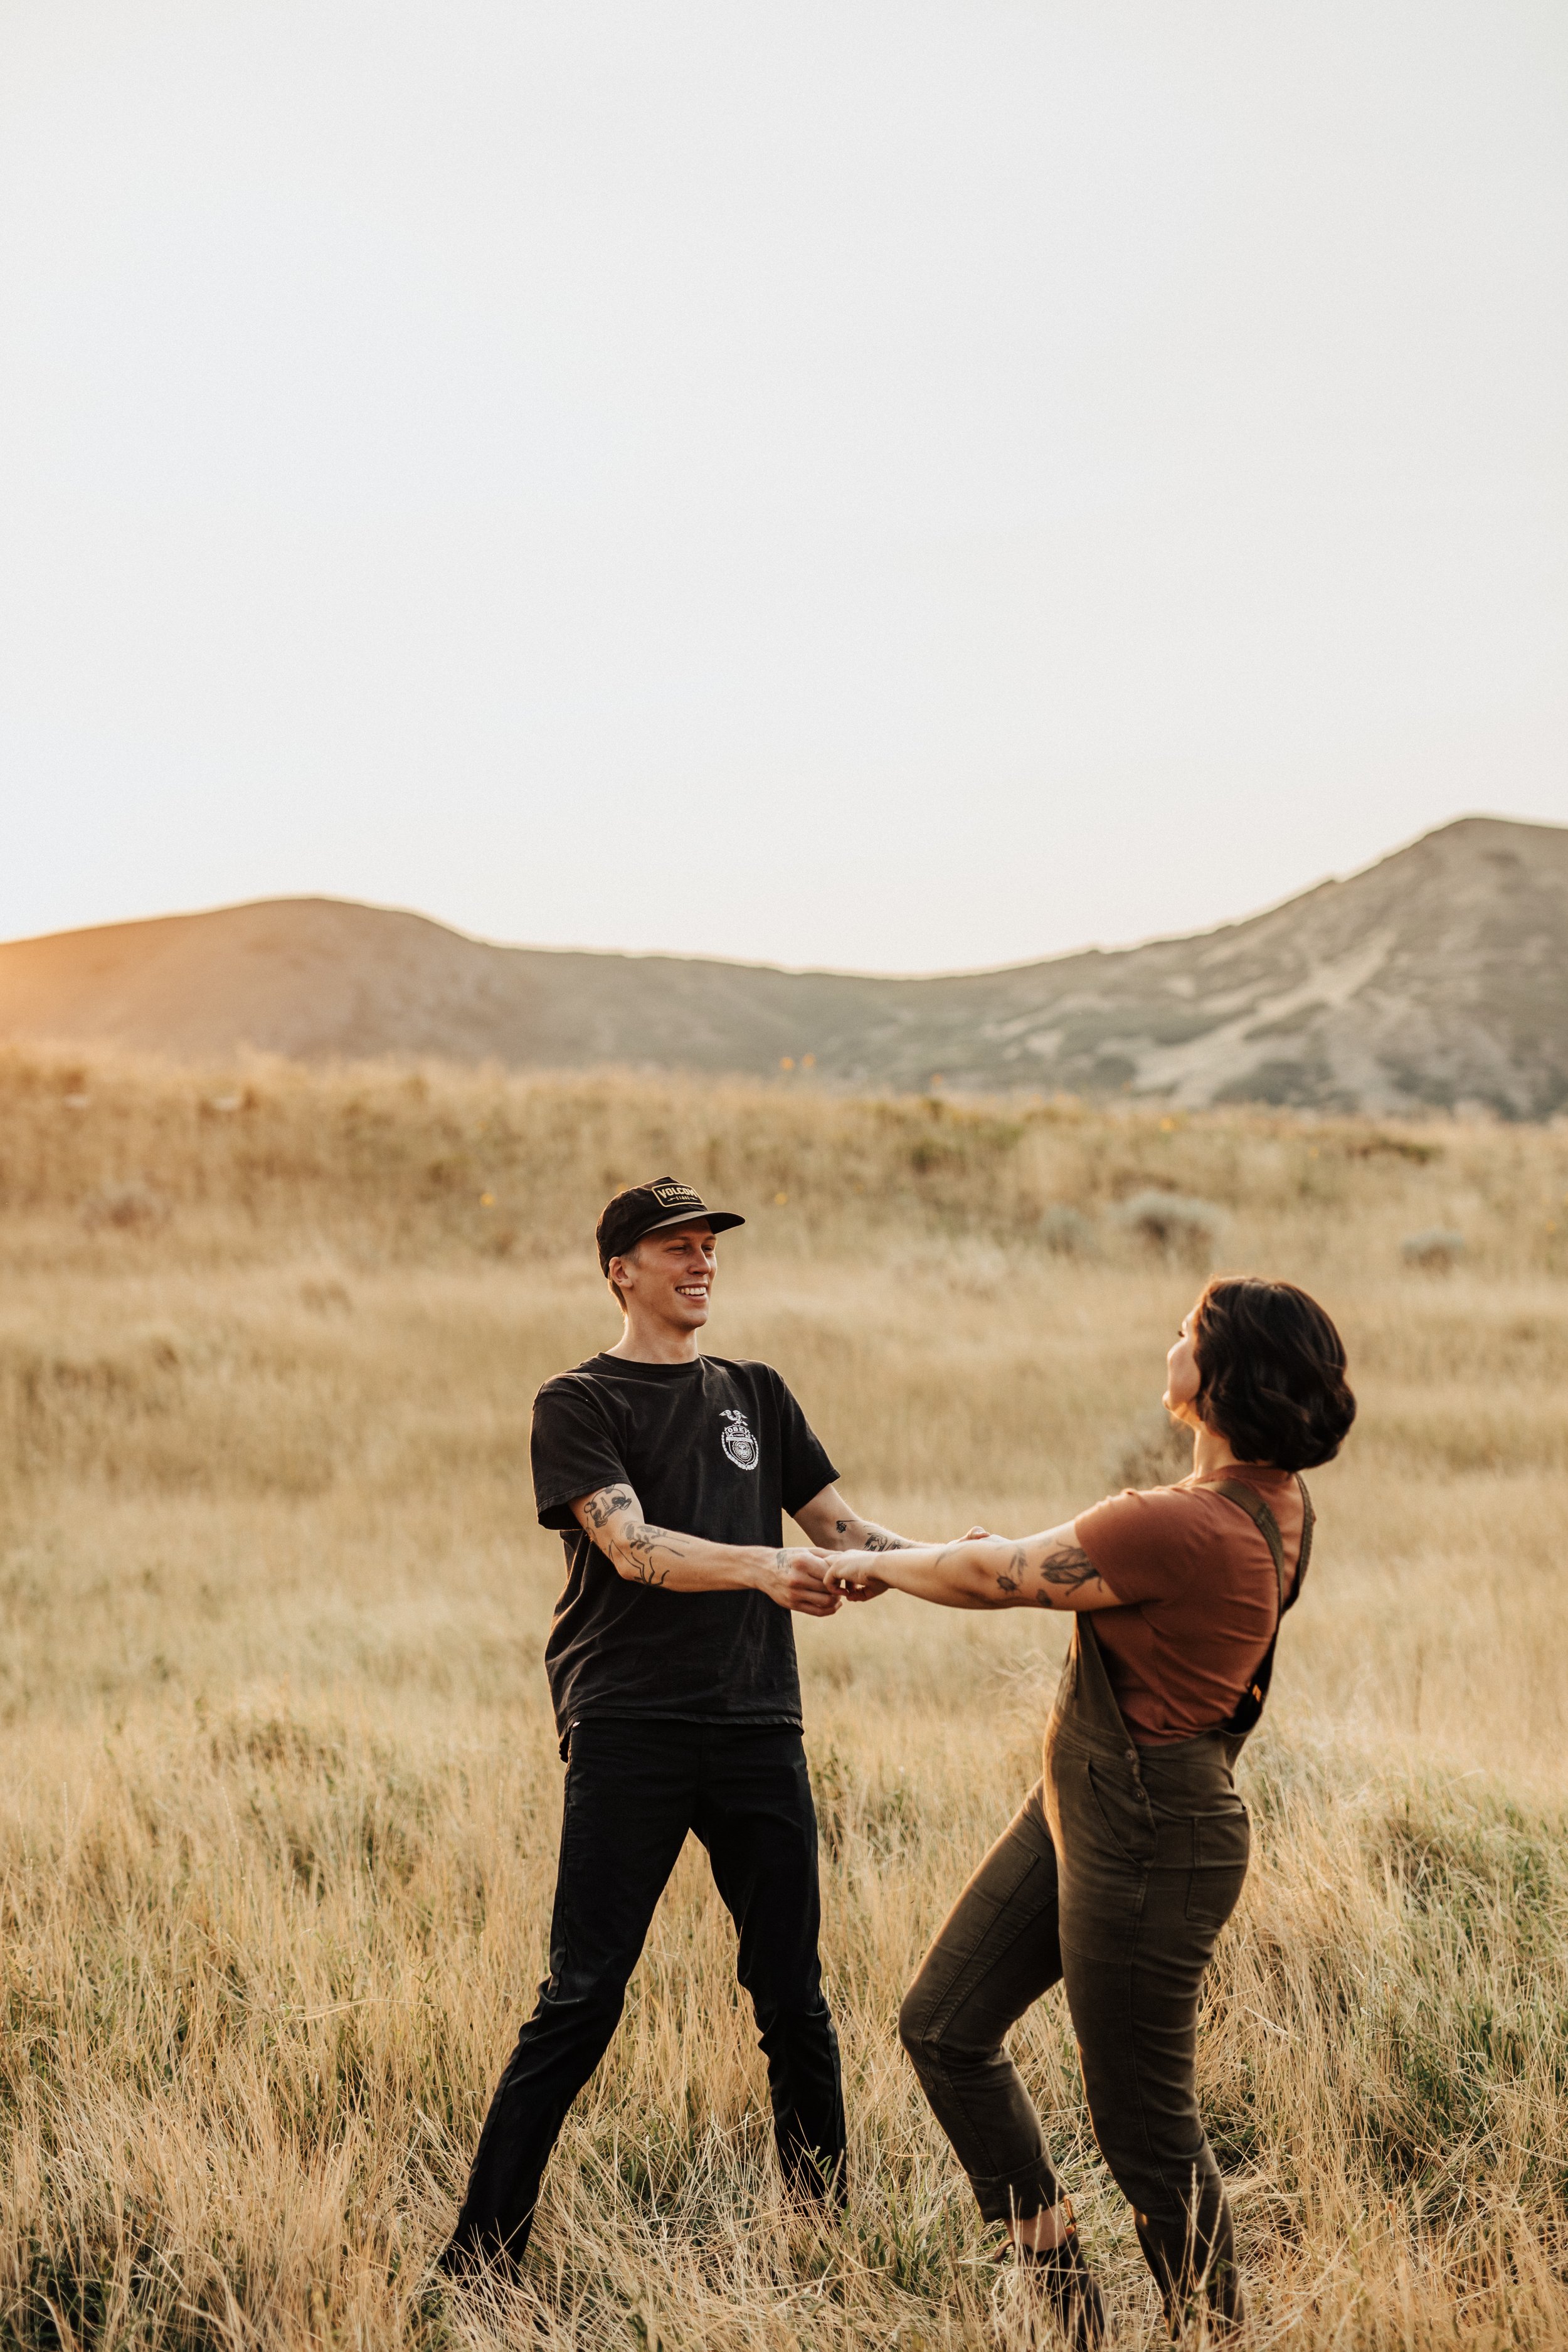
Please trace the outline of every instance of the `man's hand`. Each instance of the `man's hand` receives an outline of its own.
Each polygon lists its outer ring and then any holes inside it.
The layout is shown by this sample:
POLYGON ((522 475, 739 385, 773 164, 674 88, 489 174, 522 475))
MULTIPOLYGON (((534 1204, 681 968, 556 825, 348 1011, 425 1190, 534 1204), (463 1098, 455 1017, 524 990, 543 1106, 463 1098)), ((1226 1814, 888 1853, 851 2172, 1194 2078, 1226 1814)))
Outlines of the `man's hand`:
POLYGON ((831 1617, 841 1607, 844 1595, 828 1585, 826 1578, 832 1564, 827 1555, 812 1548, 781 1549, 772 1555, 772 1564, 756 1578, 757 1587, 780 1607, 814 1616, 831 1617))

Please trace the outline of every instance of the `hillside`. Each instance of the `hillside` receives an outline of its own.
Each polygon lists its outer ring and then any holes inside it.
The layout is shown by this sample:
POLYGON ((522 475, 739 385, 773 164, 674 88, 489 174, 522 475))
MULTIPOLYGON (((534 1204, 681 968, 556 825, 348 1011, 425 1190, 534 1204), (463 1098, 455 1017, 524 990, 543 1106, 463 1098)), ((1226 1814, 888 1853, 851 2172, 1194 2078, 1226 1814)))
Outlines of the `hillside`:
POLYGON ((275 901, 0 945, 0 1038, 101 1044, 204 1058, 247 1045, 302 1058, 428 1055, 529 1068, 626 1067, 760 1076, 809 1055, 817 1078, 856 1087, 924 1087, 938 1072, 950 1086, 1141 1097, 1188 1108, 1233 1100, 1374 1112, 1484 1106, 1510 1118, 1544 1118, 1568 1103, 1568 829, 1473 817, 1447 825, 1346 880, 1331 882, 1252 919, 1200 935, 971 974, 900 980, 680 959, 504 948, 468 939, 416 915, 328 900, 275 901))

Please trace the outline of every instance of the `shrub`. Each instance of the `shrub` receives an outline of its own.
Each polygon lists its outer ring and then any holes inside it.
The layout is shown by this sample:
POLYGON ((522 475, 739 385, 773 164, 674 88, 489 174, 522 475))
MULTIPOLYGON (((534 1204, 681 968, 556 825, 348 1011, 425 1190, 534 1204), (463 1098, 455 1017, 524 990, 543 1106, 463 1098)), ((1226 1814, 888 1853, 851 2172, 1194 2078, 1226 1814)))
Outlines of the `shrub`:
POLYGON ((1037 1230, 1045 1247, 1054 1254, 1066 1256, 1084 1256, 1091 1254, 1096 1245, 1097 1236, 1092 1220, 1082 1212, 1068 1203, 1057 1202, 1047 1206, 1040 1215, 1037 1230))
POLYGON ((84 1202, 81 1213, 82 1222, 90 1232, 107 1226, 125 1230, 153 1231, 165 1223, 169 1213, 167 1202, 152 1187, 139 1181, 103 1187, 84 1202))
POLYGON ((1402 1244, 1402 1255, 1406 1265, 1428 1272, 1449 1272, 1465 1251, 1464 1234, 1457 1230, 1434 1227, 1419 1231, 1406 1237, 1402 1244))
POLYGON ((1133 1194, 1113 1213, 1116 1220, 1130 1234, 1170 1259, 1205 1266, 1212 1260, 1225 1222, 1222 1211, 1207 1200, 1150 1188, 1133 1194))

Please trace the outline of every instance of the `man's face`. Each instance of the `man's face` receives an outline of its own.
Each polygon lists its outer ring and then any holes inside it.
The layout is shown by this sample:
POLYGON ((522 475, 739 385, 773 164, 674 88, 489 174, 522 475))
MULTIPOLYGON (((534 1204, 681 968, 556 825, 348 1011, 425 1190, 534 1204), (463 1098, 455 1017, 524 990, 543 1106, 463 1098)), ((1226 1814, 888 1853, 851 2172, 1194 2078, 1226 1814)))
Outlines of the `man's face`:
POLYGON ((611 1260, 610 1275, 624 1293, 627 1304, 679 1330, 695 1330, 706 1324, 716 1270, 716 1240, 706 1219, 650 1233, 626 1255, 611 1260))

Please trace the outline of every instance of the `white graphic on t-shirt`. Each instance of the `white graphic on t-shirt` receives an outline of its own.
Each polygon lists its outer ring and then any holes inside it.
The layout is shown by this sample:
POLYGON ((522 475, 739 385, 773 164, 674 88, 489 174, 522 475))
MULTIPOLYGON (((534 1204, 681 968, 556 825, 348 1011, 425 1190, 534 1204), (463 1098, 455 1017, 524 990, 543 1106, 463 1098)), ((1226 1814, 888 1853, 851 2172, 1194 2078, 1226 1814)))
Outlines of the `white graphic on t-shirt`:
POLYGON ((758 1441, 742 1412, 735 1409, 726 1409, 722 1414, 721 1444, 726 1454, 738 1467, 748 1471, 755 1468, 759 1459, 758 1441))

